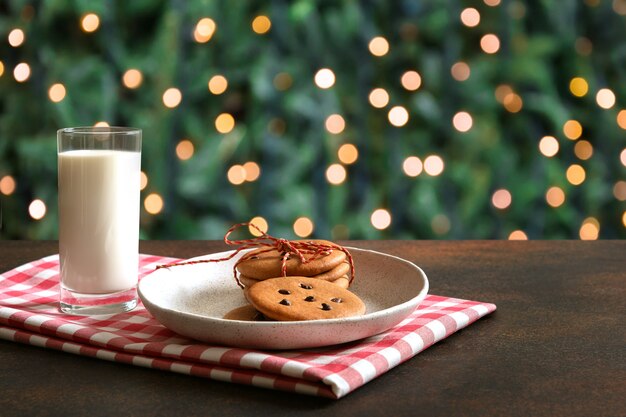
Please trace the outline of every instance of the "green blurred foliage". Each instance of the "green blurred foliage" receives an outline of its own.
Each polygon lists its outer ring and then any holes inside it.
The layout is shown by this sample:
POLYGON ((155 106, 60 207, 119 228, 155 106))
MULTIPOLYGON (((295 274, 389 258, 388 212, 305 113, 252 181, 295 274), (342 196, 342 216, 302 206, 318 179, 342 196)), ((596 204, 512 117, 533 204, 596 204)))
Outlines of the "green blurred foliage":
POLYGON ((411 238, 483 239, 507 238, 513 230, 523 230, 529 238, 579 238, 580 225, 591 216, 600 223, 600 238, 626 238, 624 222, 624 153, 626 131, 618 125, 617 114, 626 107, 626 7, 623 0, 506 1, 492 8, 479 1, 428 0, 402 1, 170 1, 4 0, 0 5, 0 58, 5 72, 0 76, 0 178, 10 175, 16 182, 15 192, 0 196, 2 211, 0 238, 48 239, 57 237, 55 131, 62 127, 92 125, 98 121, 144 129, 142 168, 150 180, 141 194, 159 193, 165 201, 163 212, 153 216, 142 210, 142 238, 219 239, 230 225, 259 215, 268 220, 273 235, 294 237, 293 222, 302 215, 314 220, 314 236, 338 239, 411 238), (331 186, 325 178, 326 167, 338 162, 337 150, 342 143, 354 143, 360 152, 356 164, 346 165, 347 181, 331 186), (422 160, 435 153, 446 163, 442 175, 409 177, 402 170, 403 159, 414 154, 422 160), (574 155, 575 142, 564 137, 563 124, 571 118, 582 122, 584 139, 593 145, 593 156, 584 162, 574 155), (262 167, 260 179, 238 185, 229 184, 226 174, 231 165, 255 161, 262 167), (524 101, 522 110, 512 114, 496 99, 495 89, 506 84, 524 101), (199 44, 193 38, 194 27, 203 16, 213 19, 217 28, 209 42, 199 44), (390 125, 387 114, 391 106, 406 106, 411 119, 403 128, 390 125), (539 153, 538 142, 545 134, 557 137, 561 149, 551 159, 539 153), (377 208, 389 209, 392 224, 382 232, 372 227, 369 216, 377 208), (319 68, 332 68, 337 81, 331 89, 318 89, 313 80, 319 68), (406 91, 399 80, 406 70, 418 70, 423 81, 418 91, 406 91), (325 118, 336 113, 345 117, 346 129, 337 136, 324 130, 325 118), (390 43, 389 54, 375 58, 367 48, 374 36, 384 36, 390 43), (127 89, 120 80, 128 68, 140 69, 144 79, 138 89, 127 89), (374 87, 388 90, 390 103, 380 110, 369 104, 368 95, 374 87), (594 96, 600 88, 609 88, 616 94, 616 105, 609 109, 599 108, 594 96), (216 131, 215 118, 225 112, 234 115, 237 127, 226 135, 216 131), (472 114, 473 127, 465 134, 454 129, 452 119, 459 110, 472 114), (479 46, 482 35, 494 32, 501 41, 497 54, 485 54, 479 46), (475 7, 482 15, 478 27, 465 27, 458 16, 465 7, 475 7), (586 170, 586 180, 578 187, 569 183, 564 172, 575 162, 586 170), (546 203, 545 192, 554 185, 564 189, 566 202, 556 209, 546 203), (176 143, 185 138, 194 142, 195 154, 184 162, 175 157, 176 143), (162 93, 173 86, 183 93, 182 103, 172 110, 163 105, 162 93), (512 194, 512 204, 504 210, 493 208, 492 194, 503 187, 512 194), (213 96, 206 84, 217 73, 229 79, 226 93, 213 96), (273 23, 268 34, 256 34, 250 26, 254 16, 267 14, 273 23), (472 70, 468 81, 457 81, 451 76, 451 65, 464 60, 472 70), (81 31, 81 17, 90 12, 98 14, 101 24, 93 34, 81 31), (590 91, 579 99, 568 90, 572 77, 585 77, 590 91), (45 218, 36 221, 28 215, 29 203, 38 197, 48 208, 45 218), (32 75, 23 83, 15 81, 12 70, 19 62, 28 62, 32 75), (23 29, 27 40, 19 47, 10 47, 6 37, 13 28, 23 29), (68 93, 60 103, 48 99, 49 87, 62 82, 68 93))

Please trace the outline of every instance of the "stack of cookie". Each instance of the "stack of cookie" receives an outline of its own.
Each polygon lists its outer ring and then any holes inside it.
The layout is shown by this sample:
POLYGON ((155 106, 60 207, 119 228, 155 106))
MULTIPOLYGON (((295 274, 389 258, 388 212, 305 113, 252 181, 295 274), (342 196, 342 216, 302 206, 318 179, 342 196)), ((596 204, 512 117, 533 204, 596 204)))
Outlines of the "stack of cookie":
MULTIPOLYGON (((296 256, 291 255, 286 264, 287 276, 304 276, 330 282, 343 288, 348 288, 350 281, 350 266, 343 251, 336 249, 328 254, 304 263, 296 256)), ((264 280, 282 276, 282 261, 284 254, 275 249, 260 248, 250 252, 243 261, 238 263, 239 281, 246 287, 250 287, 264 280)), ((332 246, 332 242, 321 240, 314 240, 309 242, 332 246)))

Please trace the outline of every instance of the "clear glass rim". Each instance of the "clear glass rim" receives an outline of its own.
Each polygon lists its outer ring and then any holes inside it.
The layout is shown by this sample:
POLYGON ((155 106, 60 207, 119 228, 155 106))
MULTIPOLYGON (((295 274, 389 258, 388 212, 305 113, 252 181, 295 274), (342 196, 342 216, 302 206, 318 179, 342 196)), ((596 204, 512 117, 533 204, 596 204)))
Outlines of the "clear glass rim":
POLYGON ((141 133, 141 129, 133 127, 111 126, 85 126, 81 127, 72 127, 59 129, 56 134, 63 135, 97 135, 106 134, 129 135, 135 135, 141 133))

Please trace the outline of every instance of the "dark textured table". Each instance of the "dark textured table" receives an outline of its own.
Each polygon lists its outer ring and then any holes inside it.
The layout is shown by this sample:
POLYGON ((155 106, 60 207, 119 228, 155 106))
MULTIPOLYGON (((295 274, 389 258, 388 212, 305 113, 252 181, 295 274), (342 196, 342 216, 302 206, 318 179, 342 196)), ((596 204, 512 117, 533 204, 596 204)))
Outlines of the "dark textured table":
MULTIPOLYGON (((383 416, 626 416, 626 325, 626 241, 522 241, 353 241, 343 243, 352 246, 373 249, 403 257, 420 265, 430 278, 431 293, 496 303, 499 310, 430 348, 338 401, 219 382, 103 361, 0 340, 0 416, 98 416, 102 415, 165 416, 280 416, 284 415, 383 416)), ((57 242, 0 241, 0 271, 5 271, 32 260, 57 252, 57 242)), ((142 241, 141 252, 185 258, 226 249, 222 242, 184 241, 142 241)))

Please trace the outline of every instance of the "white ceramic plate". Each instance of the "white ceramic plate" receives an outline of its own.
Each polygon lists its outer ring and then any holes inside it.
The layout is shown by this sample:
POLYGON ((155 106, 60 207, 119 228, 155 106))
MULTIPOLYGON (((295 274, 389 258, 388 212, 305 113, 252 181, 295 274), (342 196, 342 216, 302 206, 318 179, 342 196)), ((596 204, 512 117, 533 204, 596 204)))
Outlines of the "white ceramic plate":
MULTIPOLYGON (((242 291, 237 285, 233 276, 233 267, 237 257, 229 261, 180 266, 157 270, 141 280, 138 288, 140 297, 148 311, 163 325, 181 335, 212 344, 262 349, 294 349, 326 346, 353 341, 380 333, 396 325, 409 315, 426 296, 429 286, 427 277, 418 266, 400 258, 373 251, 354 248, 349 248, 355 263, 356 277, 350 289, 365 302, 367 310, 365 315, 347 318, 289 322, 225 320, 221 317, 230 310, 247 304, 242 291)), ((224 252, 197 257, 192 259, 214 259, 226 257, 232 252, 224 252)))

